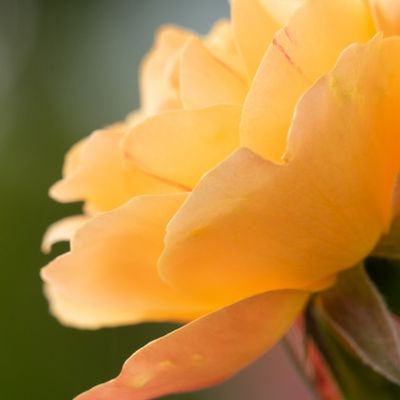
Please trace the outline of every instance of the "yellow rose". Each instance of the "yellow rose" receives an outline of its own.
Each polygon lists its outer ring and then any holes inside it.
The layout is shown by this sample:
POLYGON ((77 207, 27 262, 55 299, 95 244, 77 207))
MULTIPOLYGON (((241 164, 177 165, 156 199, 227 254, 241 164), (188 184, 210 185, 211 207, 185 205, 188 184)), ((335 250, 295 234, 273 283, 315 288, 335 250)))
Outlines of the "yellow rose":
POLYGON ((80 396, 78 400, 121 399, 148 399, 170 393, 197 389, 223 381, 250 363, 280 339, 304 306, 311 292, 321 290, 333 284, 338 273, 355 265, 369 254, 393 219, 393 193, 400 165, 400 3, 396 0, 232 0, 232 22, 221 21, 205 39, 171 26, 160 30, 154 47, 143 63, 141 75, 142 108, 120 123, 96 132, 76 145, 67 156, 62 179, 50 191, 57 201, 85 201, 85 214, 55 223, 44 237, 44 249, 48 251, 54 241, 71 239, 71 251, 49 263, 42 274, 53 314, 67 325, 88 328, 162 320, 193 322, 136 352, 126 363, 119 377, 80 396))

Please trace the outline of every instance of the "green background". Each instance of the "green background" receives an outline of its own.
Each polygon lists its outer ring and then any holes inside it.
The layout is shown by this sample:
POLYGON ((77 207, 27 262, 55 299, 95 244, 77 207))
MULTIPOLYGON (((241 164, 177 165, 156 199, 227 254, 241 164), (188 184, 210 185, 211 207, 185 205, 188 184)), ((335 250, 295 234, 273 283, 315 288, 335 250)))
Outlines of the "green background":
MULTIPOLYGON (((137 73, 140 60, 152 44, 154 30, 161 24, 170 22, 186 26, 204 33, 218 17, 229 15, 229 9, 225 0, 174 0, 108 1, 101 0, 69 1, 0 0, 0 206, 1 310, 0 400, 67 400, 84 390, 116 375, 125 359, 137 348, 172 329, 172 325, 147 324, 131 327, 95 331, 79 331, 63 327, 49 315, 39 276, 39 269, 51 259, 39 253, 41 237, 49 223, 78 211, 79 205, 59 205, 47 197, 48 187, 59 178, 64 154, 73 143, 93 130, 122 118, 138 105, 137 73)), ((291 399, 296 392, 296 399, 310 398, 301 391, 302 386, 282 357, 281 350, 277 349, 226 385, 197 394, 179 396, 185 399, 291 399)), ((56 254, 66 250, 66 246, 57 245, 56 254)))

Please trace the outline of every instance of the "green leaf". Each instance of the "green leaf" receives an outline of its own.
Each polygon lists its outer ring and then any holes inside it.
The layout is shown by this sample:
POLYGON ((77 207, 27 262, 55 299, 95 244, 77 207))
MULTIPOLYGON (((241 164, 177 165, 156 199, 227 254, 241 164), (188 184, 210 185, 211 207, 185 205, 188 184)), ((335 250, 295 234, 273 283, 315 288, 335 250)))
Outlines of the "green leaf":
POLYGON ((345 342, 360 359, 378 373, 394 383, 400 384, 400 341, 392 317, 379 293, 370 280, 363 267, 359 266, 341 274, 336 285, 331 289, 321 294, 318 298, 324 317, 332 328, 345 342))
POLYGON ((378 289, 384 298, 390 310, 395 314, 400 316, 400 261, 380 258, 368 258, 366 261, 366 269, 371 279, 378 289))
POLYGON ((371 254, 372 257, 378 257, 392 259, 396 260, 400 260, 400 218, 396 218, 393 222, 388 233, 382 236, 380 240, 375 248, 371 254))
POLYGON ((345 400, 393 400, 400 399, 400 387, 393 384, 364 364, 352 353, 340 338, 335 333, 330 325, 325 318, 323 309, 315 303, 308 307, 306 314, 306 325, 308 333, 312 338, 333 376, 345 400))

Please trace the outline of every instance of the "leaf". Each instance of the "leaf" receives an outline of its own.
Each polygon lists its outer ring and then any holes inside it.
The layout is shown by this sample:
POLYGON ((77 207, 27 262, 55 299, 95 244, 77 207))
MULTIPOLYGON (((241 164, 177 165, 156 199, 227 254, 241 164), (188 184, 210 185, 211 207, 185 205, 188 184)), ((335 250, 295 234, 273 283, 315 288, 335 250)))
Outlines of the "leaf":
POLYGON ((371 254, 372 257, 378 257, 392 259, 396 260, 400 260, 400 217, 399 217, 393 221, 393 222, 388 233, 382 236, 380 240, 375 248, 371 254))
POLYGON ((361 360, 393 383, 400 384, 400 342, 391 316, 381 296, 368 277, 363 267, 359 266, 341 274, 336 285, 331 289, 321 294, 318 299, 325 319, 335 332, 339 335, 361 360))
POLYGON ((380 258, 368 258, 366 261, 366 269, 370 278, 376 286, 384 298, 391 311, 400 317, 400 261, 380 258))
POLYGON ((392 400, 400 398, 400 387, 391 383, 381 375, 375 372, 363 363, 351 353, 341 340, 337 337, 325 318, 323 309, 314 303, 308 309, 306 315, 306 325, 308 333, 312 338, 333 376, 343 395, 343 398, 347 400, 392 400))

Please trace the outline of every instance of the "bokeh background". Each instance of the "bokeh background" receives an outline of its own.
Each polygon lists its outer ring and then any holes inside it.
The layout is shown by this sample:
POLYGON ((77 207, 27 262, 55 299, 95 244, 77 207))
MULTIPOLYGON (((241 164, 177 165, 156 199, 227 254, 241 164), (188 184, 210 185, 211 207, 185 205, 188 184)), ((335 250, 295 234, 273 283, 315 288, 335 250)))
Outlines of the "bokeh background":
MULTIPOLYGON (((47 197, 48 187, 59 177, 64 153, 74 142, 98 128, 122 118, 139 105, 137 76, 140 60, 152 44, 154 31, 162 23, 176 23, 204 34, 216 19, 229 16, 228 0, 0 0, 0 211, 1 313, 0 400, 68 400, 80 392, 117 374, 124 360, 136 349, 153 339, 175 328, 172 324, 145 324, 137 326, 95 331, 79 331, 63 327, 49 315, 38 274, 39 270, 50 258, 39 253, 41 236, 49 223, 78 211, 79 205, 58 205, 47 197)), ((229 382, 211 390, 171 398, 206 400, 261 400, 299 400, 311 398, 283 352, 280 346, 229 382)), ((67 250, 65 245, 57 245, 55 254, 67 250)))

